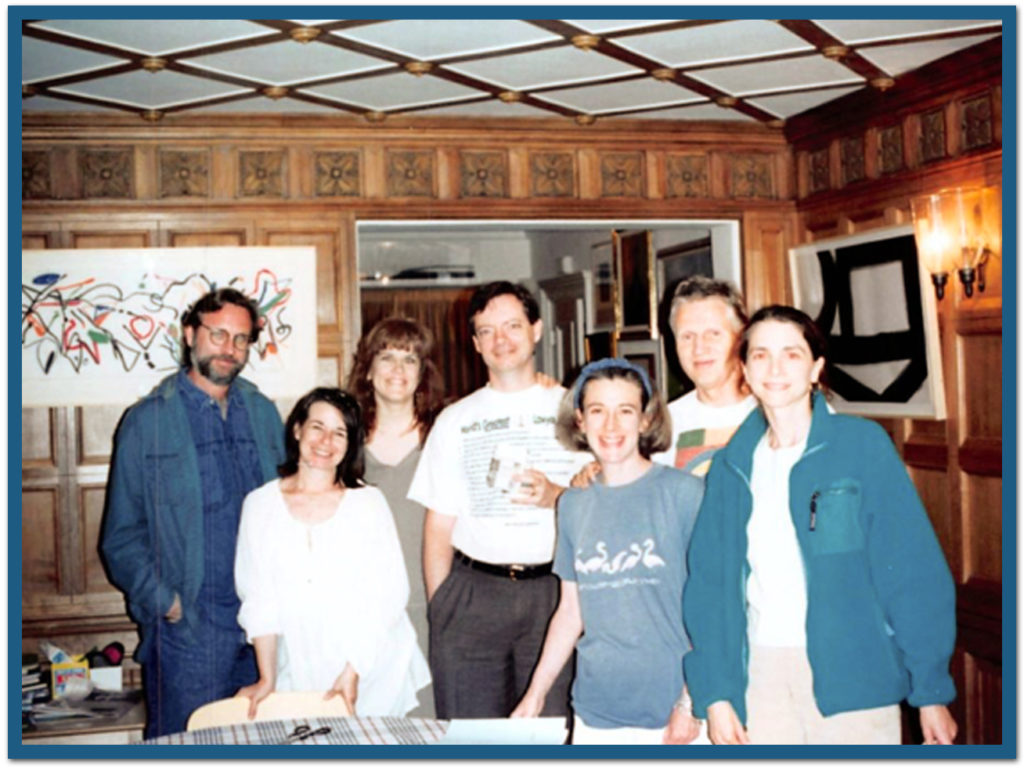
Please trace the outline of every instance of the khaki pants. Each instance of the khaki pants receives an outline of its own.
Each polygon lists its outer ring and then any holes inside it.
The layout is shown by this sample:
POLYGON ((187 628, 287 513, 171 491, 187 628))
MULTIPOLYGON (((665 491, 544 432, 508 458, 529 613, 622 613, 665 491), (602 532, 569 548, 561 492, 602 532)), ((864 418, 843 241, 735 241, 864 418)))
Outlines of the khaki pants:
POLYGON ((899 705, 844 712, 826 717, 819 712, 813 696, 811 668, 804 648, 751 647, 749 667, 749 680, 746 698, 749 737, 753 744, 901 744, 901 726, 899 705))

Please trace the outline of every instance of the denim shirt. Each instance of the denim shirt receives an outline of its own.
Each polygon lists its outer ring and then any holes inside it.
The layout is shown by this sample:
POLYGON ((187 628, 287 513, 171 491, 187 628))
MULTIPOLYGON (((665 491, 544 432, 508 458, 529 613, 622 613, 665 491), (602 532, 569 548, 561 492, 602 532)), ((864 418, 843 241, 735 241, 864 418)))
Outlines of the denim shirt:
MULTIPOLYGON (((181 597, 183 632, 199 623, 197 605, 206 570, 202 488, 195 444, 175 372, 163 380, 154 390, 126 412, 118 426, 107 489, 106 508, 99 547, 113 583, 124 592, 130 616, 139 624, 141 642, 134 658, 144 662, 152 649, 157 623, 171 607, 175 593, 181 597)), ((240 377, 230 387, 241 399, 255 440, 261 483, 277 477, 276 467, 284 460, 283 429, 278 409, 251 383, 240 377)), ((233 552, 221 555, 227 566, 233 563, 233 552)))
POLYGON ((233 575, 234 556, 242 501, 249 492, 262 484, 258 453, 248 415, 240 394, 234 386, 228 390, 226 419, 222 414, 220 404, 194 384, 183 369, 178 375, 177 386, 182 398, 195 446, 200 479, 203 513, 204 573, 197 602, 198 620, 226 629, 238 628, 236 617, 240 605, 235 589, 233 575))

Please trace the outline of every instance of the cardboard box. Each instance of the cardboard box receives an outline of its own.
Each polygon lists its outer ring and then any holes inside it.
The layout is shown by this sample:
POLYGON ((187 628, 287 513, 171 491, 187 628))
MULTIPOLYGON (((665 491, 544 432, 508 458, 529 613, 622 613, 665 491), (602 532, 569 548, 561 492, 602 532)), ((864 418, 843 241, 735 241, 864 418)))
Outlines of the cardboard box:
POLYGON ((83 696, 88 693, 88 685, 90 674, 88 661, 83 657, 51 664, 51 685, 54 700, 67 696, 70 693, 79 693, 83 696))

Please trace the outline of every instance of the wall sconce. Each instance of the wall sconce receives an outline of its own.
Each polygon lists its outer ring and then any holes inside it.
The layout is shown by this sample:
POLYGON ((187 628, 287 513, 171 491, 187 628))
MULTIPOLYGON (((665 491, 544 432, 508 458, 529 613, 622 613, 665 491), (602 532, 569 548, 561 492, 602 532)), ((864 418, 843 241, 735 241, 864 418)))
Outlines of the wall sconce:
POLYGON ((972 297, 976 281, 979 291, 985 291, 984 268, 990 257, 1001 252, 1001 187, 994 186, 981 188, 958 188, 912 198, 911 205, 917 249, 922 263, 931 276, 937 299, 942 299, 950 270, 956 269, 966 296, 972 297))

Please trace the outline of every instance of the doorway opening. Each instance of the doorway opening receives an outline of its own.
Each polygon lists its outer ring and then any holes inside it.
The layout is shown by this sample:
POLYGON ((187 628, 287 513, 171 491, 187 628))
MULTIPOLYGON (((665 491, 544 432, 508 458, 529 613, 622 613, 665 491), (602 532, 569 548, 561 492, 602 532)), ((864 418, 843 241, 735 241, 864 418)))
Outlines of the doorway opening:
POLYGON ((682 394, 688 384, 679 372, 673 344, 664 345, 664 298, 683 277, 705 273, 743 287, 738 220, 600 220, 371 220, 358 222, 356 234, 362 333, 384 317, 403 314, 432 330, 438 347, 435 358, 444 377, 449 399, 460 397, 486 383, 486 371, 473 349, 465 311, 474 287, 497 279, 528 285, 539 301, 545 332, 536 352, 538 369, 568 384, 589 357, 610 351, 648 365, 667 398, 682 394))

